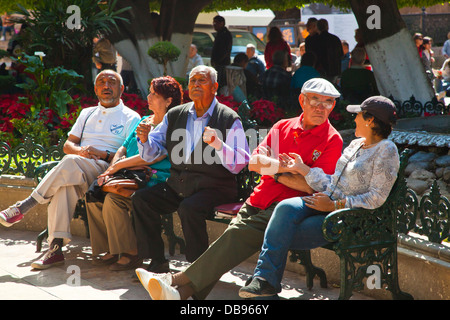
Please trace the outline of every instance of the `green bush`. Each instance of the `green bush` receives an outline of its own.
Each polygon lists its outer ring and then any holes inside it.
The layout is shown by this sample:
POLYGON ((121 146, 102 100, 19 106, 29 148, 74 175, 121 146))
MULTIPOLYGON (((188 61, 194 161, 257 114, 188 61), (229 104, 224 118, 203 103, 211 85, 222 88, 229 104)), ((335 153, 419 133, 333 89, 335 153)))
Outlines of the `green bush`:
MULTIPOLYGON (((32 75, 32 77, 28 77, 25 83, 15 85, 25 90, 32 99, 31 105, 32 117, 36 116, 40 110, 47 108, 54 110, 60 115, 67 113, 67 104, 74 102, 69 94, 70 90, 80 85, 81 76, 72 70, 67 70, 59 66, 52 68, 45 68, 44 64, 40 58, 36 56, 29 56, 25 54, 17 59, 12 58, 26 67, 24 71, 32 75)), ((26 103, 29 101, 23 101, 26 103)))
POLYGON ((164 69, 164 76, 168 75, 167 74, 167 63, 174 61, 176 61, 181 53, 180 49, 168 41, 160 41, 148 49, 148 55, 157 61, 157 63, 163 65, 164 69))
POLYGON ((100 34, 106 35, 110 34, 115 30, 119 31, 118 21, 128 22, 129 20, 121 15, 131 7, 115 9, 118 0, 105 1, 95 0, 41 0, 33 1, 20 1, 16 4, 17 12, 21 17, 18 22, 27 24, 28 26, 21 35, 23 46, 27 54, 32 54, 36 51, 42 51, 46 54, 44 61, 47 67, 53 67, 60 66, 66 69, 73 69, 79 74, 84 76, 82 82, 85 90, 92 93, 92 53, 93 39, 100 34), (69 28, 67 23, 73 12, 67 12, 68 6, 76 5, 80 10, 81 28, 69 28))

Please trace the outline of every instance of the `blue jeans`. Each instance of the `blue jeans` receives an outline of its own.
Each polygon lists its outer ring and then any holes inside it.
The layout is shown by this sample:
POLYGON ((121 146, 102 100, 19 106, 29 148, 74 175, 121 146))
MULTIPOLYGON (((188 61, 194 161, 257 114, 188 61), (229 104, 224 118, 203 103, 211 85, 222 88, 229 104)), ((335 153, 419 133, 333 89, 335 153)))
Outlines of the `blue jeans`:
POLYGON ((286 264, 287 257, 289 249, 307 250, 319 247, 328 243, 323 237, 321 227, 327 213, 308 208, 300 197, 297 197, 284 200, 277 205, 271 217, 265 232, 263 245, 254 274, 255 277, 259 276, 267 280, 279 293, 281 290, 281 282, 286 264))

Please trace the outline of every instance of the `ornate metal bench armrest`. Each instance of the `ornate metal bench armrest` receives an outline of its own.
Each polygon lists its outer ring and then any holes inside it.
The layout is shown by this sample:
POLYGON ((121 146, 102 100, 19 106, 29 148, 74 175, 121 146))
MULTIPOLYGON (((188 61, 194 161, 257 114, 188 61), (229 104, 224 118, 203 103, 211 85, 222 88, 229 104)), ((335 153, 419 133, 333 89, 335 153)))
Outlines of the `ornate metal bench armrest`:
POLYGON ((387 205, 374 210, 369 210, 360 208, 348 209, 343 209, 335 211, 329 214, 325 219, 322 226, 322 230, 325 240, 332 242, 338 242, 344 245, 368 245, 375 242, 388 241, 392 241, 395 230, 393 227, 393 217, 387 205))
POLYGON ((338 241, 344 237, 349 227, 349 220, 345 219, 347 216, 350 220, 353 213, 354 209, 342 209, 334 211, 330 213, 326 216, 322 225, 322 230, 324 237, 327 241, 334 242, 338 241))
POLYGON ((34 179, 37 184, 42 180, 49 171, 59 163, 59 161, 50 161, 46 162, 37 167, 34 172, 34 179))

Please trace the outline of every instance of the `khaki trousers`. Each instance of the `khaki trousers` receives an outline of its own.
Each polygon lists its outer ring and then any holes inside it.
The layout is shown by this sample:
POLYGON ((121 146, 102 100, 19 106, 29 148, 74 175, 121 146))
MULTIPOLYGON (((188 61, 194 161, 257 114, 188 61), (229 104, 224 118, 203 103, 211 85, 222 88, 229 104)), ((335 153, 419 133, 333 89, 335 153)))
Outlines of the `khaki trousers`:
POLYGON ((236 218, 234 218, 223 234, 213 243, 209 247, 203 254, 184 271, 185 275, 190 279, 192 287, 195 291, 195 298, 204 300, 221 276, 253 255, 261 249, 263 242, 265 230, 277 203, 273 203, 268 209, 263 210, 244 204, 240 210, 236 218))
POLYGON ((118 254, 137 250, 137 246, 135 234, 132 224, 130 214, 132 207, 131 202, 131 198, 124 197, 113 193, 108 193, 103 203, 99 202, 86 202, 91 243, 93 255, 98 255, 102 253, 108 252, 112 254, 118 254))
POLYGON ((98 175, 107 169, 108 163, 102 160, 97 160, 89 159, 75 155, 66 155, 44 178, 33 191, 31 195, 38 203, 43 204, 50 202, 48 206, 48 221, 47 225, 49 237, 47 238, 50 244, 54 238, 63 238, 66 245, 71 239, 70 225, 77 202, 81 198, 82 198, 90 185, 98 175))

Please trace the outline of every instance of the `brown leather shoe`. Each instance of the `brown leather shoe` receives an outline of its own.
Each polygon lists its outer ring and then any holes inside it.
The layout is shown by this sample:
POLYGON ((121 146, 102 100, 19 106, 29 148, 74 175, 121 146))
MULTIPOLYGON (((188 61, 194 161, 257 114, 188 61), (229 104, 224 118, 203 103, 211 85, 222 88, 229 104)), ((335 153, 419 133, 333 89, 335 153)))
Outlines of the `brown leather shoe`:
POLYGON ((133 269, 140 267, 142 265, 143 261, 138 255, 132 255, 125 253, 121 253, 121 256, 125 256, 125 257, 129 258, 129 262, 125 264, 121 264, 117 262, 116 262, 109 267, 110 272, 111 271, 121 271, 133 269))
POLYGON ((93 265, 98 266, 107 266, 112 264, 118 261, 119 260, 119 256, 117 253, 115 256, 114 254, 111 258, 107 259, 103 259, 100 257, 95 258, 92 262, 93 265))

